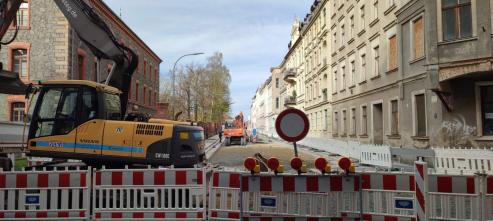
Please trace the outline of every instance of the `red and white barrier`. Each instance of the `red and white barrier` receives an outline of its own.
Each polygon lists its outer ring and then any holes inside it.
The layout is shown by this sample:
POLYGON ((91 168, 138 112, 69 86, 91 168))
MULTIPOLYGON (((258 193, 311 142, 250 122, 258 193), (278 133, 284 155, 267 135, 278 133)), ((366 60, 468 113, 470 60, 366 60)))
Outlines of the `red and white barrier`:
POLYGON ((89 208, 91 175, 90 170, 74 170, 70 171, 24 171, 0 172, 0 207, 0 220, 63 220, 72 219, 85 220, 89 219, 89 208))
POLYGON ((205 216, 206 196, 205 173, 204 169, 136 169, 114 170, 103 169, 95 172, 93 196, 93 202, 94 220, 146 219, 159 220, 172 219, 195 220, 204 220, 205 216))
POLYGON ((308 175, 304 176, 289 175, 277 176, 264 175, 256 176, 245 175, 241 177, 242 205, 243 217, 255 217, 260 216, 267 218, 279 218, 283 217, 290 218, 294 217, 301 218, 312 218, 316 219, 339 218, 344 217, 350 219, 350 218, 359 217, 359 202, 360 180, 358 176, 312 176, 308 175))
POLYGON ((363 209, 364 217, 363 215, 364 220, 410 220, 414 219, 414 212, 413 208, 395 206, 397 203, 401 202, 413 204, 415 187, 414 178, 413 174, 407 173, 365 173, 361 175, 362 181, 363 209))
POLYGON ((442 175, 430 174, 428 177, 428 188, 426 192, 428 196, 429 201, 427 201, 425 213, 432 220, 438 219, 441 220, 481 220, 481 211, 482 205, 480 187, 480 177, 476 176, 460 176, 442 175))
POLYGON ((428 187, 427 183, 428 173, 427 164, 426 162, 416 161, 415 164, 415 185, 416 183, 415 189, 416 217, 418 221, 427 221, 428 219, 427 210, 426 210, 428 198, 427 193, 428 192, 427 187, 428 187))
POLYGON ((209 220, 240 220, 240 208, 239 203, 240 193, 240 180, 241 174, 233 172, 213 172, 212 175, 209 192, 209 220))

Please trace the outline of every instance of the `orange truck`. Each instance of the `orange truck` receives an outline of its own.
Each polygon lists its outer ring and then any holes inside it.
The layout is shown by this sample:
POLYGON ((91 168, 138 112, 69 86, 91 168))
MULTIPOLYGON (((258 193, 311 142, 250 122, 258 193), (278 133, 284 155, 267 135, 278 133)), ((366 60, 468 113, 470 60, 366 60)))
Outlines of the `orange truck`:
POLYGON ((234 120, 227 121, 225 124, 224 134, 225 140, 225 145, 228 146, 233 144, 234 143, 241 145, 246 145, 247 143, 247 139, 246 130, 244 122, 243 114, 241 111, 240 114, 236 116, 234 120))

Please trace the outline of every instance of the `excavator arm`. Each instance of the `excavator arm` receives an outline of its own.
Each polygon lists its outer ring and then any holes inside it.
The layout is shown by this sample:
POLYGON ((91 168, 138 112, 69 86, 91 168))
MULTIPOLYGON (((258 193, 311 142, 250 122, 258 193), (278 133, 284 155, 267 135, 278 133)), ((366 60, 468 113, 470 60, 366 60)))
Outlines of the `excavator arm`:
POLYGON ((119 43, 108 26, 101 18, 90 6, 86 0, 54 0, 67 19, 73 29, 78 35, 81 40, 87 45, 95 56, 99 58, 111 60, 114 62, 113 68, 107 78, 105 83, 122 91, 120 96, 121 102, 121 116, 125 116, 128 103, 128 96, 132 75, 138 64, 138 56, 129 48, 119 43))
MULTIPOLYGON (((14 94, 16 95, 25 94, 28 86, 23 83, 19 78, 17 73, 10 72, 3 69, 2 65, 0 63, 0 93, 5 94, 14 94)), ((8 30, 10 25, 13 21, 20 6, 23 0, 0 0, 0 41, 8 30)), ((1 41, 0 45, 5 45, 11 42, 5 42, 1 41)))
MULTIPOLYGON (((101 18, 91 7, 86 0, 54 0, 57 5, 65 16, 73 29, 79 37, 90 49, 93 54, 99 59, 108 59, 114 62, 112 69, 105 82, 108 85, 119 89, 123 93, 120 95, 121 103, 121 116, 125 116, 128 103, 128 96, 132 75, 138 64, 138 56, 129 48, 119 43, 110 29, 101 18)), ((0 39, 3 38, 10 25, 14 19, 19 8, 22 2, 21 0, 0 0, 0 39)), ((23 94, 29 87, 21 82, 17 74, 5 71, 1 67, 0 78, 0 93, 15 94, 23 94)))

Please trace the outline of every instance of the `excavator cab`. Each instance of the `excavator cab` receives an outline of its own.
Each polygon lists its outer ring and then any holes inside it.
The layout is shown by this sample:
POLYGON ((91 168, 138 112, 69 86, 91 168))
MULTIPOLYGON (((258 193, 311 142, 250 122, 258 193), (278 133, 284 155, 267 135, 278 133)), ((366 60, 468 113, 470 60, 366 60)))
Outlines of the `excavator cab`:
POLYGON ((121 120, 119 91, 115 88, 86 81, 52 81, 43 83, 38 96, 37 102, 32 115, 29 134, 29 139, 51 136, 66 135, 80 125, 92 119, 111 120, 121 120))

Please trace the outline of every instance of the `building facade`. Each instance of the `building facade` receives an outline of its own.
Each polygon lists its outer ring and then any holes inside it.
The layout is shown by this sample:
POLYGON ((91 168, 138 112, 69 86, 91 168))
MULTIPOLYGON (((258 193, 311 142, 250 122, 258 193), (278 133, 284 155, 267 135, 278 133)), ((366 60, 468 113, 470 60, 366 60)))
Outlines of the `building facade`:
POLYGON ((399 147, 427 148, 437 146, 492 147, 493 140, 493 1, 463 0, 439 0, 435 1, 415 0, 373 0, 369 1, 353 0, 319 0, 314 2, 303 22, 295 21, 292 30, 288 53, 279 67, 282 71, 286 89, 279 93, 286 97, 284 106, 300 108, 308 115, 311 125, 309 137, 333 139, 399 147))
MULTIPOLYGON (((22 4, 16 20, 4 38, 6 39, 14 35, 15 29, 19 28, 17 38, 10 44, 2 48, 0 52, 0 59, 5 69, 17 72, 25 83, 36 83, 40 81, 53 80, 88 80, 100 82, 105 80, 111 68, 110 61, 101 61, 99 73, 97 69, 96 59, 89 49, 79 38, 55 3, 51 0, 25 0, 22 4)), ((129 109, 154 114, 156 110, 159 91, 159 66, 162 60, 101 0, 91 0, 90 4, 112 30, 116 37, 122 43, 136 52, 139 57, 139 68, 134 72, 129 97, 129 109)), ((0 121, 22 122, 28 103, 23 96, 16 96, 0 95, 0 121)))

